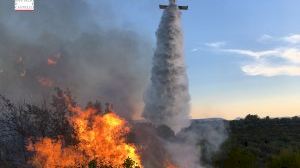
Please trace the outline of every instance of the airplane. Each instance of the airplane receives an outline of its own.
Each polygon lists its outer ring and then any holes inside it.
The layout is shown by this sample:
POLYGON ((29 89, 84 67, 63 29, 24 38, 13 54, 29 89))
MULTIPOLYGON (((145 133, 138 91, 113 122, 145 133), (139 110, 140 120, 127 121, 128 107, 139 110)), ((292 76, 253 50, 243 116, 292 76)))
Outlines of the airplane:
MULTIPOLYGON (((172 5, 176 4, 176 0, 169 0, 169 5, 159 5, 160 10, 161 9, 165 9, 169 7, 171 5, 172 5)), ((183 10, 188 10, 188 6, 178 6, 178 9, 183 10)))

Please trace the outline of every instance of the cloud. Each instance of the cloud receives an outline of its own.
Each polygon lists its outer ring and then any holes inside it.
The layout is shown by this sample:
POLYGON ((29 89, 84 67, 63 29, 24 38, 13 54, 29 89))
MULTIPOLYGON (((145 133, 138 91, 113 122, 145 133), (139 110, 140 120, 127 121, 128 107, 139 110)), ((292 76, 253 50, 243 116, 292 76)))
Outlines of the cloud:
POLYGON ((253 57, 257 59, 261 59, 265 57, 277 57, 287 61, 291 63, 296 63, 296 64, 300 63, 300 49, 296 48, 275 48, 271 50, 253 51, 253 50, 235 49, 222 49, 222 51, 227 52, 243 55, 250 56, 248 57, 253 57))
POLYGON ((222 51, 227 52, 243 55, 244 55, 257 58, 258 59, 262 57, 275 55, 279 53, 277 50, 273 50, 257 51, 248 50, 238 49, 222 49, 222 51))
POLYGON ((202 48, 195 48, 190 51, 192 52, 196 52, 200 50, 202 48))
POLYGON ((280 52, 280 56, 285 59, 291 62, 291 63, 295 63, 299 64, 300 62, 300 49, 298 48, 289 48, 285 49, 280 52))
POLYGON ((300 34, 292 34, 287 36, 279 37, 274 37, 270 35, 266 34, 264 34, 260 37, 259 37, 257 41, 261 43, 274 42, 285 42, 285 43, 294 45, 295 44, 300 44, 300 34))
POLYGON ((244 73, 251 76, 263 76, 270 77, 283 75, 294 76, 300 76, 300 66, 292 65, 282 65, 278 66, 261 63, 257 63, 257 64, 246 65, 241 68, 244 73))
MULTIPOLYGON (((218 48, 224 47, 227 43, 223 41, 219 41, 217 42, 205 43, 203 44, 207 47, 218 48)), ((202 47, 196 47, 198 48, 194 48, 190 51, 192 52, 196 52, 202 49, 202 47)))
POLYGON ((279 38, 276 38, 269 35, 265 34, 258 41, 260 42, 268 40, 284 42, 281 46, 276 46, 270 49, 266 50, 239 49, 237 48, 221 48, 223 47, 222 43, 218 42, 212 43, 206 43, 206 46, 210 47, 218 51, 240 55, 246 56, 254 59, 247 64, 241 66, 241 70, 247 75, 256 76, 267 76, 267 77, 283 75, 288 76, 300 76, 300 47, 298 43, 300 44, 300 34, 295 34, 279 38), (280 58, 280 60, 276 59, 273 58, 280 58))
POLYGON ((294 35, 287 36, 282 38, 283 41, 293 44, 299 44, 300 42, 300 34, 292 34, 294 35))
POLYGON ((255 58, 254 63, 255 61, 254 65, 252 62, 250 65, 246 65, 241 67, 242 71, 246 73, 247 75, 256 76, 260 75, 263 76, 269 76, 267 77, 274 76, 282 75, 293 76, 300 76, 300 49, 296 48, 276 48, 271 50, 255 51, 250 50, 232 49, 223 49, 223 51, 228 52, 244 55, 255 58), (274 57, 281 58, 282 60, 280 65, 278 65, 272 61, 271 62, 271 58, 276 58, 274 57), (264 61, 267 63, 262 63, 260 62, 264 61))
POLYGON ((211 47, 218 48, 222 47, 226 45, 226 42, 222 41, 218 41, 220 42, 205 43, 206 46, 211 47))
POLYGON ((258 42, 262 42, 262 43, 273 40, 274 39, 273 36, 266 34, 262 35, 258 40, 258 42))

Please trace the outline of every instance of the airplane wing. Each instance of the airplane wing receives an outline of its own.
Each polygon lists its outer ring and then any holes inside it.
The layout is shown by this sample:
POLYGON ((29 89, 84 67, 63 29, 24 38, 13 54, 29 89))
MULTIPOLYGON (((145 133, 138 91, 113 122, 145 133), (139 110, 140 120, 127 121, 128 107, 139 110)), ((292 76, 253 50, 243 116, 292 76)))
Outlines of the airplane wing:
POLYGON ((159 5, 159 8, 161 9, 165 9, 169 6, 167 5, 159 5))
POLYGON ((177 7, 181 10, 188 10, 188 6, 179 6, 177 7))

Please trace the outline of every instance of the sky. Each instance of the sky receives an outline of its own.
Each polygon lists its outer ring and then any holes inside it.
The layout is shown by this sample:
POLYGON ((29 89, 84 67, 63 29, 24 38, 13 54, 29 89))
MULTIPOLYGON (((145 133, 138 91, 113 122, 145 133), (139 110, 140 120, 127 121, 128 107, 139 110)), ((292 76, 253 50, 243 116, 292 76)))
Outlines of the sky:
MULTIPOLYGON (((184 29, 185 43, 185 55, 190 84, 192 118, 220 118, 233 119, 244 117, 248 114, 256 114, 262 117, 280 117, 295 116, 300 114, 300 18, 300 0, 270 0, 266 1, 256 0, 249 1, 229 0, 192 0, 186 1, 182 0, 177 3, 184 5, 189 5, 189 11, 182 11, 182 24, 184 29)), ((157 8, 159 3, 164 4, 168 1, 131 0, 119 3, 115 9, 115 14, 120 16, 120 24, 126 27, 132 27, 153 38, 153 43, 155 47, 155 33, 162 11, 157 8)))
MULTIPOLYGON (((189 10, 182 12, 182 23, 185 41, 185 57, 189 79, 191 99, 191 117, 196 118, 218 118, 233 119, 244 117, 248 114, 256 114, 262 117, 280 117, 295 116, 300 113, 300 19, 300 0, 270 0, 266 1, 258 0, 245 1, 235 0, 179 0, 178 4, 189 6, 189 10)), ((85 21, 96 19, 100 26, 119 27, 123 29, 136 32, 146 39, 150 39, 154 51, 155 47, 155 34, 163 11, 158 8, 158 4, 167 4, 169 0, 111 0, 104 4, 96 0, 80 0, 91 4, 94 12, 90 19, 78 16, 83 26, 85 21), (105 5, 113 10, 108 13, 103 13, 101 5, 105 5), (108 19, 102 17, 112 17, 108 19)))

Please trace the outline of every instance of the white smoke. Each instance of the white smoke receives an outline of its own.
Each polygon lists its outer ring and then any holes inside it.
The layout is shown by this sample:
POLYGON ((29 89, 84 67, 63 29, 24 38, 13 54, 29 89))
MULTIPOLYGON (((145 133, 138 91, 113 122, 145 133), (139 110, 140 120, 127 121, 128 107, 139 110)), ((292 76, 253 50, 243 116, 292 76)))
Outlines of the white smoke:
POLYGON ((189 133, 189 136, 185 137, 179 141, 171 142, 166 142, 166 147, 167 151, 171 154, 171 156, 175 163, 179 168, 203 168, 200 162, 201 152, 200 146, 196 144, 198 143, 197 140, 198 140, 197 135, 193 133, 189 133))
POLYGON ((173 129, 176 133, 190 124, 189 117, 189 104, 190 98, 188 90, 188 82, 184 60, 183 47, 183 38, 181 26, 181 15, 179 9, 175 4, 171 4, 164 12, 157 33, 157 46, 153 60, 151 83, 145 95, 145 106, 143 116, 156 125, 166 125, 173 129))

